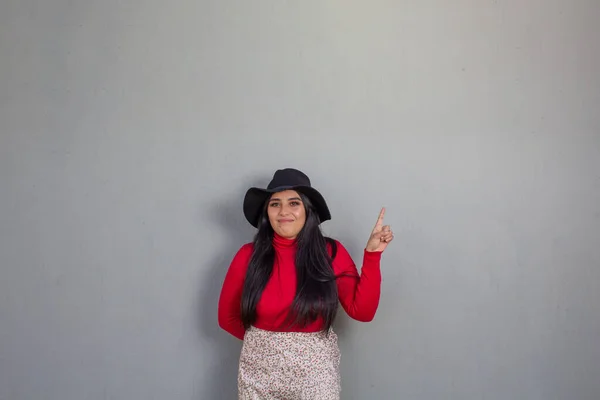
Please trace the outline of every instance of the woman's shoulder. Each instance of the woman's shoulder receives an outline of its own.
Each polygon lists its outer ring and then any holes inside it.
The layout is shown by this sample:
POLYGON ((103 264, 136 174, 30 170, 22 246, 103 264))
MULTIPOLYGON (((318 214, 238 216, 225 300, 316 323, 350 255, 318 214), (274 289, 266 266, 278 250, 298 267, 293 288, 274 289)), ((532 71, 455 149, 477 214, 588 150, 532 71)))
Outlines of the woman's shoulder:
POLYGON ((231 265, 243 268, 246 267, 252 255, 254 246, 253 247, 253 243, 246 243, 240 246, 234 255, 232 260, 231 265))
POLYGON ((236 256, 245 256, 249 257, 252 253, 254 248, 254 244, 251 242, 247 242, 249 243, 244 243, 237 251, 236 256))
POLYGON ((330 237, 325 237, 327 243, 327 247, 328 251, 334 260, 336 259, 338 255, 339 255, 345 258, 349 257, 349 253, 340 240, 330 237))
POLYGON ((356 275, 356 270, 354 262, 350 254, 341 241, 336 239, 330 238, 326 238, 328 245, 328 251, 332 260, 332 266, 335 274, 338 275, 347 274, 352 275, 356 275))

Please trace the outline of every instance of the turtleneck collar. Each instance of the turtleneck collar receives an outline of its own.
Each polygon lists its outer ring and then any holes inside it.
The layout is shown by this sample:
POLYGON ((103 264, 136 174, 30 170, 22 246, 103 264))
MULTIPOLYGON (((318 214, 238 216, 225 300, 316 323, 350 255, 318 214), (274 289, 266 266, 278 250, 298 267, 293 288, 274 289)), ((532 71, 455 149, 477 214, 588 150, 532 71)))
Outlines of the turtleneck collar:
POLYGON ((273 239, 273 243, 274 247, 278 250, 293 250, 296 248, 297 244, 297 240, 295 239, 288 239, 281 236, 274 232, 273 239))

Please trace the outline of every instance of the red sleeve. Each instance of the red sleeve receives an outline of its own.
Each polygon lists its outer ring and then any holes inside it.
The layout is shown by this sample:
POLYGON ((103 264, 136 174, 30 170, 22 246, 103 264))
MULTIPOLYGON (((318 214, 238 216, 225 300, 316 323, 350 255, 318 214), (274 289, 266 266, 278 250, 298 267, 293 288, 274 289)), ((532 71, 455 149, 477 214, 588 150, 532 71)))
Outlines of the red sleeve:
POLYGON ((252 252, 252 244, 246 244, 240 248, 234 257, 230 265, 224 280, 220 295, 218 306, 218 322, 220 327, 232 335, 241 340, 244 338, 245 330, 241 320, 241 297, 247 268, 252 252))
POLYGON ((333 262, 334 272, 338 276, 337 283, 339 300, 346 313, 353 319, 363 322, 368 322, 374 319, 379 304, 381 289, 381 276, 380 263, 382 252, 373 252, 363 251, 363 263, 360 275, 350 255, 340 242, 336 241, 337 245, 337 254, 333 262))

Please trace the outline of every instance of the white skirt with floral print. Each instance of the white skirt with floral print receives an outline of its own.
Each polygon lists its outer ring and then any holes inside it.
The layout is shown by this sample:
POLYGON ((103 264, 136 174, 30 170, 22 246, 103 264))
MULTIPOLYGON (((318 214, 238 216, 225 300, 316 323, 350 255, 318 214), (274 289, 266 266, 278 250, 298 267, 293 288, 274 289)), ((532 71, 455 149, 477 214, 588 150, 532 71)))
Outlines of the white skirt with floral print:
POLYGON ((305 333, 299 332, 273 332, 251 327, 246 331, 240 356, 238 376, 238 400, 245 400, 340 400, 341 383, 339 370, 340 356, 337 336, 331 328, 328 332, 305 333))

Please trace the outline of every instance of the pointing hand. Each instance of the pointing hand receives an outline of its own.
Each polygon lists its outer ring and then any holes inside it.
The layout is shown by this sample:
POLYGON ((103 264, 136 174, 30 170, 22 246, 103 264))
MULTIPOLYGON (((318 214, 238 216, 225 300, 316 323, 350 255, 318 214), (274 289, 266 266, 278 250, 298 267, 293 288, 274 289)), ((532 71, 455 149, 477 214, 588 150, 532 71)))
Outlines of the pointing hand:
POLYGON ((382 208, 378 218, 375 226, 371 234, 366 246, 366 250, 370 252, 381 252, 385 250, 389 243, 393 240, 394 236, 389 225, 383 225, 383 221, 385 212, 385 208, 382 208))

